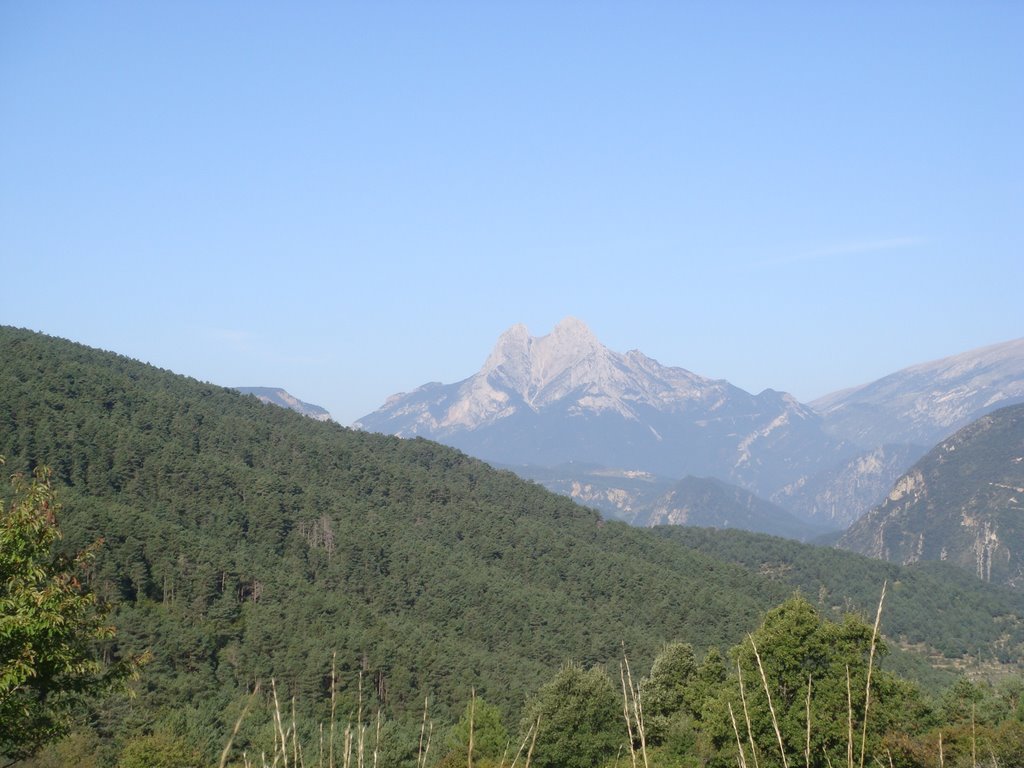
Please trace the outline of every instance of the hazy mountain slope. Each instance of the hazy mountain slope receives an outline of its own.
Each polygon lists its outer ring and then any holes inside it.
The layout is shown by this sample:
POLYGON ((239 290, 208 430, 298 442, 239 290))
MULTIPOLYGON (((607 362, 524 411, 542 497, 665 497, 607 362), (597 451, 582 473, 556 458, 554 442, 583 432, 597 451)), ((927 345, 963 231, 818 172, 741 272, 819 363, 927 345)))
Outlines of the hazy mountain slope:
POLYGON ((801 518, 814 521, 840 529, 848 526, 883 500, 898 477, 927 451, 923 447, 909 445, 884 445, 865 452, 815 476, 803 478, 783 488, 772 496, 773 501, 801 518))
POLYGON ((712 478, 698 478, 690 476, 677 483, 672 489, 654 502, 643 524, 650 525, 685 525, 718 528, 735 528, 801 540, 806 540, 821 534, 826 529, 813 526, 795 517, 782 508, 760 498, 745 490, 712 478))
POLYGON ((830 433, 868 448, 889 443, 909 443, 932 446, 959 428, 989 411, 1024 400, 1024 339, 1017 339, 907 368, 865 385, 835 393, 813 401, 810 405, 825 417, 826 427, 830 433))
POLYGON ((885 502, 854 523, 839 541, 840 546, 875 557, 906 563, 921 560, 946 560, 972 571, 981 579, 1024 587, 1024 404, 997 410, 970 424, 939 444, 898 480, 885 502))
POLYGON ((635 350, 622 355, 603 346, 579 320, 561 321, 548 336, 532 337, 521 324, 504 332, 479 373, 457 384, 431 384, 389 399, 381 409, 358 420, 358 428, 406 436, 420 435, 436 439, 486 459, 511 466, 528 465, 554 466, 572 462, 643 472, 679 479, 687 475, 714 476, 766 495, 853 456, 855 448, 825 435, 817 414, 788 395, 768 390, 754 396, 724 381, 707 379, 680 368, 665 367, 635 350))
POLYGON ((260 387, 235 387, 234 389, 240 393, 253 395, 263 402, 290 409, 309 417, 321 421, 328 421, 332 420, 330 413, 322 407, 299 400, 282 388, 260 387))
POLYGON ((574 462, 552 467, 528 466, 506 467, 525 479, 539 483, 549 490, 571 498, 583 505, 597 509, 607 518, 621 520, 634 525, 642 525, 656 501, 671 489, 675 483, 675 479, 660 477, 647 472, 611 469, 595 465, 588 465, 574 462))
POLYGON ((667 524, 706 526, 718 528, 738 528, 804 540, 814 538, 828 529, 795 517, 782 508, 736 486, 711 478, 688 477, 678 481, 644 472, 615 470, 596 466, 573 463, 549 468, 532 466, 514 468, 518 475, 542 484, 546 488, 599 510, 607 517, 626 521, 633 525, 646 526, 667 524))

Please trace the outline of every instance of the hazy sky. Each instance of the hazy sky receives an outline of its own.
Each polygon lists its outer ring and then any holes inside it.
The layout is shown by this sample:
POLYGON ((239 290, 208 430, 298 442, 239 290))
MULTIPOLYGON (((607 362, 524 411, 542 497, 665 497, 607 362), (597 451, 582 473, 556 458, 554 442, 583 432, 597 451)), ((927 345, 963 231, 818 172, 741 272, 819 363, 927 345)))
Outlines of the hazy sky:
POLYGON ((566 314, 581 318, 612 350, 630 350, 756 391, 772 386, 806 400, 920 362, 1024 334, 1024 2, 327 2, 8 2, 0 4, 0 321, 106 348, 217 384, 282 386, 348 423, 379 406, 388 395, 431 381, 458 381, 478 370, 501 331, 519 321, 541 336, 566 314))

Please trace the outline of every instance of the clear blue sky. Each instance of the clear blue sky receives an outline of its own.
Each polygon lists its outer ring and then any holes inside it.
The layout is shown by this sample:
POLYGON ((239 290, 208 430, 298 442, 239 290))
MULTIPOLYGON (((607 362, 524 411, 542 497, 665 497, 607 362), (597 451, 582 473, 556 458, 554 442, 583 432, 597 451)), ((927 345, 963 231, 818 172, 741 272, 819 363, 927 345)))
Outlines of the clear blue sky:
POLYGON ((541 336, 566 314, 581 318, 614 350, 640 349, 656 359, 756 391, 772 386, 806 400, 923 361, 1024 334, 1024 2, 324 2, 9 2, 0 5, 0 322, 75 339, 221 385, 278 385, 350 422, 379 406, 388 395, 434 380, 453 382, 477 371, 500 332, 519 321, 541 336))

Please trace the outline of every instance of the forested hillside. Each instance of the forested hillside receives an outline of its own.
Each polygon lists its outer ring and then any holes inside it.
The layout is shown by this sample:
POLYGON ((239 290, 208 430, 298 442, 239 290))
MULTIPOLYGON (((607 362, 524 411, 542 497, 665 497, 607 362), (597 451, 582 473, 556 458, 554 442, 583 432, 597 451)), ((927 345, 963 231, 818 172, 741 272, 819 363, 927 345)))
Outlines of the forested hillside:
POLYGON ((874 599, 877 579, 885 579, 892 585, 884 628, 889 636, 910 646, 924 646, 935 662, 943 667, 953 660, 973 660, 978 663, 1018 664, 1024 644, 1024 595, 1017 591, 985 584, 951 563, 923 562, 906 567, 870 559, 851 553, 743 531, 726 531, 671 526, 654 529, 657 534, 716 559, 739 566, 803 592, 835 619, 852 606, 862 608, 874 599))
MULTIPOLYGON (((682 640, 702 649, 736 644, 799 584, 811 601, 870 611, 885 577, 902 591, 882 625, 939 651, 1020 657, 1020 602, 1006 592, 961 583, 824 549, 812 571, 794 580, 773 578, 733 533, 699 534, 729 544, 726 551, 685 539, 685 530, 661 535, 602 520, 596 513, 436 443, 371 435, 313 421, 246 396, 110 354, 26 331, 2 328, 0 332, 0 449, 10 471, 52 466, 64 507, 60 521, 68 551, 102 541, 89 585, 115 608, 118 637, 108 656, 150 652, 134 699, 108 704, 95 714, 94 727, 114 739, 169 723, 190 729, 210 748, 230 731, 240 700, 258 681, 273 678, 304 707, 324 707, 335 652, 345 711, 355 706, 356 680, 362 671, 368 699, 394 716, 414 718, 429 692, 437 716, 454 721, 474 690, 515 723, 527 699, 566 661, 616 664, 624 646, 643 670, 667 641, 682 640), (937 593, 958 606, 957 626, 915 621, 910 607, 929 604, 937 593), (969 633, 964 644, 947 642, 954 630, 969 633)), ((776 540, 752 537, 755 548, 776 540)))

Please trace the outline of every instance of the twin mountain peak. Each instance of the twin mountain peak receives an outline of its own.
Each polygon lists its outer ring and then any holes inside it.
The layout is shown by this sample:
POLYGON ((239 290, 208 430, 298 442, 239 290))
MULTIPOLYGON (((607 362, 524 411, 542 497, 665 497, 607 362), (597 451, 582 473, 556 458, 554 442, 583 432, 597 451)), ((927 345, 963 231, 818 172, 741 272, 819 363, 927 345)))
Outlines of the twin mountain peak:
POLYGON ((643 525, 664 518, 674 484, 693 477, 717 478, 772 502, 787 519, 782 524, 791 532, 793 516, 808 523, 807 536, 824 528, 843 529, 885 497, 898 477, 937 442, 979 416, 1001 406, 1024 401, 1024 338, 902 370, 878 381, 804 404, 787 394, 769 390, 753 395, 722 380, 706 378, 679 367, 667 367, 635 350, 622 354, 609 349, 577 318, 565 318, 546 336, 532 337, 525 325, 516 324, 503 333, 478 373, 453 384, 432 383, 389 398, 383 407, 357 421, 354 427, 408 437, 420 436, 446 443, 573 496, 616 517, 643 525))
MULTIPOLYGON (((537 413, 553 406, 574 415, 613 413, 626 420, 650 421, 650 410, 661 413, 682 413, 688 410, 714 411, 734 399, 750 395, 722 380, 708 379, 681 368, 664 366, 634 349, 624 354, 606 348, 582 321, 569 317, 558 323, 549 335, 534 338, 523 323, 514 325, 501 335, 481 369, 468 379, 453 385, 430 384, 390 398, 383 408, 355 423, 360 429, 379 430, 384 419, 388 424, 387 431, 404 436, 441 434, 478 429, 527 410, 537 413)), ((767 391, 765 397, 786 402, 794 411, 807 410, 789 396, 767 391)))

